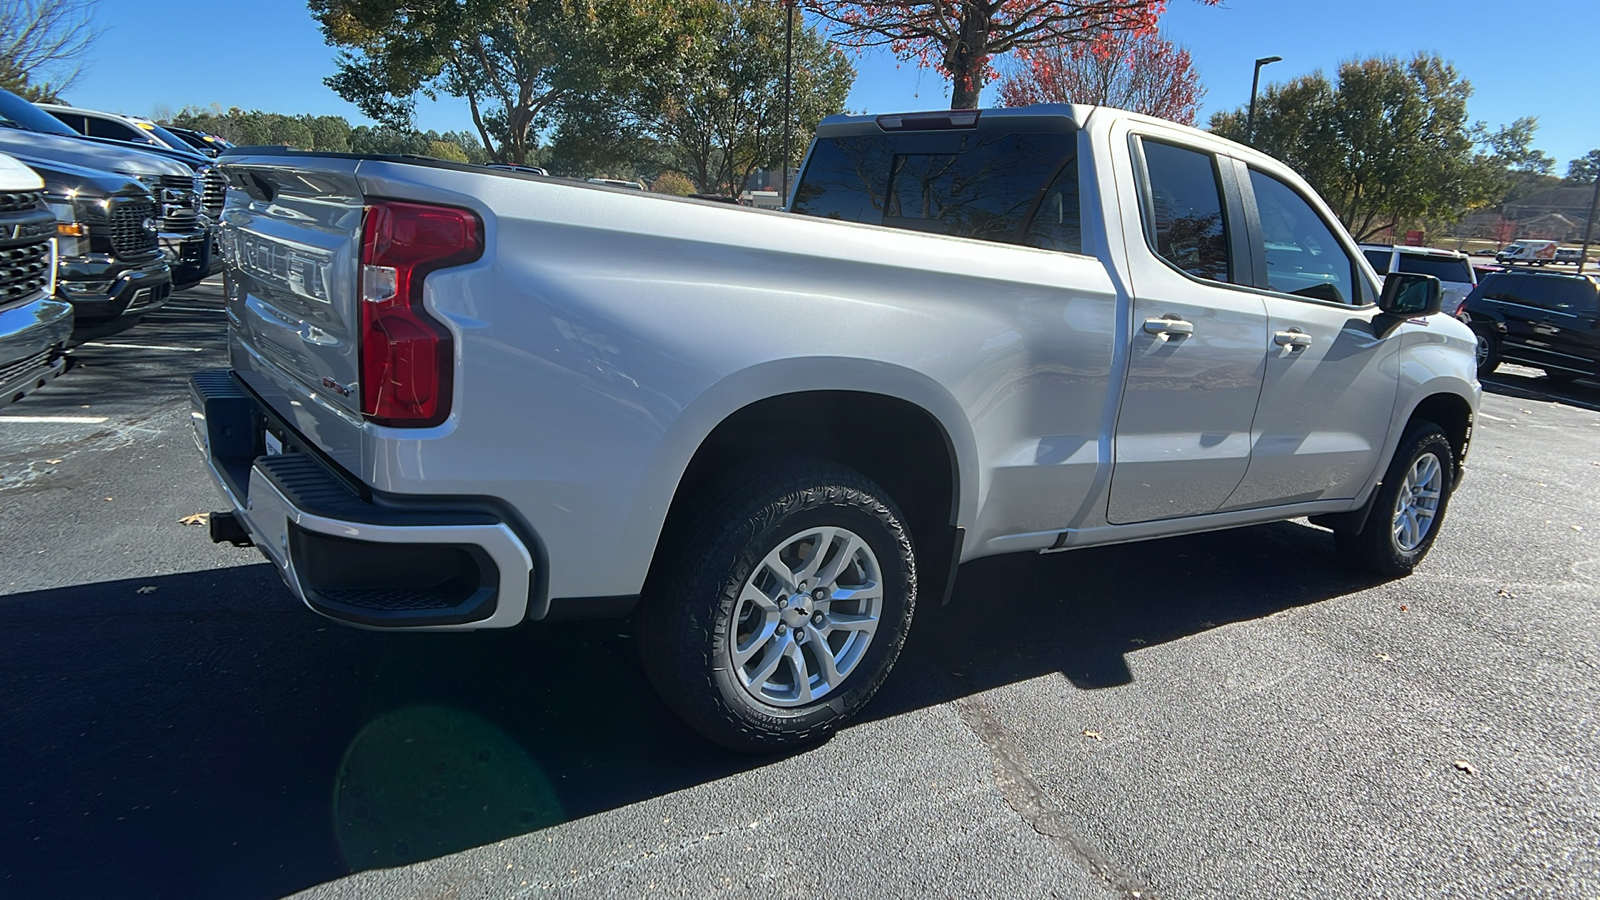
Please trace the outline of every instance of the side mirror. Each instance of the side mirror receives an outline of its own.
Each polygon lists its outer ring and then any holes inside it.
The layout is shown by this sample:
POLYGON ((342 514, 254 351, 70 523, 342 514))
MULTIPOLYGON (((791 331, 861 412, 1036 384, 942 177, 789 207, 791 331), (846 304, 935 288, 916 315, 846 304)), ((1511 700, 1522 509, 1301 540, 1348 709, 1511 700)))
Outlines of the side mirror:
POLYGON ((1440 280, 1433 276, 1411 273, 1391 272, 1385 277, 1378 305, 1383 313, 1407 318, 1432 315, 1441 311, 1443 295, 1440 280))

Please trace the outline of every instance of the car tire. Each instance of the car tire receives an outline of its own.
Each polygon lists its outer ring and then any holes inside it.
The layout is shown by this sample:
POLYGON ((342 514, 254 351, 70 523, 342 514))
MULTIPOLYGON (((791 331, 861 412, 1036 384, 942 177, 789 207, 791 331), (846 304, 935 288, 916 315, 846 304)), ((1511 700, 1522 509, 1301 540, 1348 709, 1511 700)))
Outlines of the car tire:
POLYGON ((1408 424, 1360 533, 1335 530, 1335 545, 1341 559, 1352 568, 1392 577, 1408 576, 1430 550, 1445 516, 1455 480, 1454 452, 1448 437, 1438 425, 1423 419, 1408 424))
POLYGON ((731 472, 703 493, 703 500, 676 521, 663 541, 636 619, 640 654, 647 676, 668 706, 705 738, 736 751, 767 754, 824 739, 861 709, 879 689, 902 649, 915 609, 917 581, 913 545, 902 515, 886 492, 855 470, 822 461, 794 460, 731 472))
POLYGON ((1483 328, 1473 328, 1477 340, 1476 357, 1477 374, 1480 379, 1493 373, 1501 362, 1501 349, 1499 336, 1493 332, 1483 328))

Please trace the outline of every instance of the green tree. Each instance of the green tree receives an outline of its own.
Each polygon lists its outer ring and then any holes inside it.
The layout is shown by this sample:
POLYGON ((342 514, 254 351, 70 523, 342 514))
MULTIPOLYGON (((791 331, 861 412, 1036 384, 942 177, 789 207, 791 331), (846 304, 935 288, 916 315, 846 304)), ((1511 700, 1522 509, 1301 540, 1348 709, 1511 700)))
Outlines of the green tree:
MULTIPOLYGON (((701 191, 736 195, 755 170, 795 163, 783 158, 783 80, 785 65, 785 12, 780 6, 761 0, 732 0, 723 4, 707 33, 712 39, 674 75, 679 87, 675 92, 662 92, 665 99, 651 126, 666 153, 681 170, 691 175, 701 191)), ((841 112, 856 73, 839 49, 829 46, 824 35, 813 27, 796 28, 793 51, 792 116, 796 125, 791 153, 802 152, 821 117, 841 112)))
MULTIPOLYGON (((1358 239, 1365 240, 1405 225, 1457 220, 1466 211, 1498 203, 1509 186, 1508 172, 1515 168, 1538 173, 1544 155, 1528 148, 1536 123, 1527 118, 1491 134, 1484 125, 1467 122, 1467 103, 1472 87, 1450 64, 1436 56, 1420 54, 1409 60, 1373 58, 1341 64, 1336 85, 1320 72, 1268 87, 1258 102, 1253 144, 1299 171, 1326 200, 1358 239)), ((1245 109, 1214 114, 1209 125, 1213 131, 1236 140, 1244 140, 1245 109)))
POLYGON ((428 140, 425 155, 439 159, 463 163, 470 162, 467 156, 460 146, 452 142, 444 140, 428 140))
POLYGON ((326 83, 372 118, 391 127, 410 126, 417 97, 451 96, 465 99, 481 142, 496 158, 522 164, 537 145, 540 132, 594 108, 597 99, 633 95, 649 83, 665 83, 655 74, 675 66, 685 48, 697 38, 697 21, 711 9, 710 0, 410 0, 307 0, 329 44, 341 48, 337 71, 326 83))
POLYGON ((303 121, 311 135, 312 141, 312 149, 325 152, 348 152, 351 127, 348 121, 338 116, 315 116, 305 115, 298 118, 303 121))
POLYGON ((1592 184, 1600 173, 1600 148, 1591 151, 1583 157, 1573 160, 1569 163, 1567 175, 1565 180, 1570 184, 1577 185, 1592 184))
POLYGON ((651 191, 681 197, 695 193, 696 185, 685 175, 675 171, 667 171, 658 176, 649 186, 651 191))

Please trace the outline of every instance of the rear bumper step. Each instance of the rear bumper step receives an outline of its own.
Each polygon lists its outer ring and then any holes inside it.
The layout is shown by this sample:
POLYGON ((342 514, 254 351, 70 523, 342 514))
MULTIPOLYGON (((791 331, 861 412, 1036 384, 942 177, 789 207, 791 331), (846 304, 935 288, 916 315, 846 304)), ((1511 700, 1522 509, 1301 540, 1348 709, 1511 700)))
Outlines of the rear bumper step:
POLYGON ((190 378, 196 440, 218 485, 233 506, 230 512, 213 514, 212 539, 253 542, 278 568, 286 583, 311 609, 331 618, 362 627, 449 630, 506 627, 522 622, 528 611, 534 564, 529 549, 509 526, 490 513, 430 504, 391 506, 361 496, 316 456, 308 453, 265 454, 265 414, 254 397, 226 371, 198 373, 190 378))

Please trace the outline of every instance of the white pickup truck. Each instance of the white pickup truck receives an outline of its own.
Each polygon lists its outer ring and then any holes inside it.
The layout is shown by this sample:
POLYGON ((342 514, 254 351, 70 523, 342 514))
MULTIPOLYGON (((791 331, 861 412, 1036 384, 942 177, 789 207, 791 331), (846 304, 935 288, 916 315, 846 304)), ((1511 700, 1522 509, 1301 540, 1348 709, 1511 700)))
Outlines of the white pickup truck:
POLYGON ((237 149, 219 161, 230 180, 223 230, 231 370, 196 374, 192 383, 198 440, 232 509, 212 516, 213 538, 257 545, 311 610, 356 626, 396 630, 505 628, 555 618, 633 614, 646 671, 669 704, 709 739, 743 750, 771 750, 826 735, 869 700, 896 661, 917 604, 945 600, 960 562, 1002 553, 1057 551, 1310 516, 1354 565, 1403 576, 1430 550, 1462 470, 1479 398, 1472 333, 1439 311, 1437 280, 1398 272, 1381 283, 1329 209, 1283 164, 1207 133, 1107 108, 1044 107, 826 119, 818 131, 787 211, 763 211, 426 160, 237 149))

